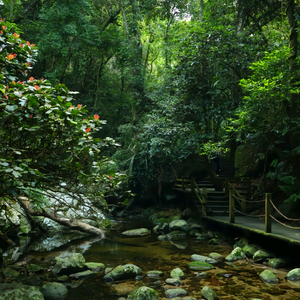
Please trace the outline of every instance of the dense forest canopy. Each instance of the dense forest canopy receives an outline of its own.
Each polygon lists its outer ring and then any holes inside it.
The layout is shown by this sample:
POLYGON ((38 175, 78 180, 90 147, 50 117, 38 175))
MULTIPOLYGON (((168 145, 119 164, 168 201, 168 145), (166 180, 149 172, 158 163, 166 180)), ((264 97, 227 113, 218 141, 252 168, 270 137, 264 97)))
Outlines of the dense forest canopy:
MULTIPOLYGON (((78 92, 74 97, 74 106, 81 105, 88 108, 81 113, 87 116, 99 115, 101 120, 107 120, 107 124, 95 135, 100 140, 110 135, 120 144, 117 151, 105 150, 105 155, 113 158, 117 163, 119 171, 126 171, 133 185, 141 185, 146 192, 149 185, 171 179, 180 174, 180 165, 192 157, 203 155, 210 157, 213 152, 221 149, 224 153, 229 150, 233 159, 236 147, 244 147, 248 158, 242 174, 249 176, 258 175, 264 178, 264 186, 275 184, 285 192, 286 198, 295 201, 300 197, 297 187, 300 180, 299 75, 298 43, 299 0, 214 0, 210 1, 200 0, 34 0, 21 1, 3 0, 0 6, 0 16, 10 22, 17 24, 22 38, 37 45, 36 63, 30 75, 36 78, 47 78, 55 88, 60 84, 78 92)), ((2 92, 0 101, 5 101, 5 96, 2 92)), ((69 158, 60 156, 61 161, 69 158)))

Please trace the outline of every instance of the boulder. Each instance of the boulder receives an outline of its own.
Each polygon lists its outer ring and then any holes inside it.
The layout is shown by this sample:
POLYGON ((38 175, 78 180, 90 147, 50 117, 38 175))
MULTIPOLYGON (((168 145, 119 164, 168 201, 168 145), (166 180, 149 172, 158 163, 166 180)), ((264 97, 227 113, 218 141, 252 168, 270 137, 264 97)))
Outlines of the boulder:
POLYGON ((131 236, 145 236, 150 234, 152 232, 149 229, 145 228, 139 228, 137 229, 128 230, 123 232, 122 231, 122 235, 131 236))
POLYGON ((85 260, 82 254, 78 253, 73 253, 63 258, 58 257, 53 260, 57 263, 52 267, 52 272, 57 275, 58 274, 70 274, 76 272, 82 271, 85 266, 85 260))
POLYGON ((248 244, 250 245, 247 245, 242 248, 247 257, 253 257, 254 253, 259 250, 260 247, 258 245, 252 244, 248 244))
POLYGON ((85 263, 85 265, 89 270, 96 271, 103 271, 105 269, 105 265, 102 263, 88 262, 90 263, 85 263))
POLYGON ((201 261, 195 261, 188 264, 188 265, 191 270, 210 270, 215 268, 212 264, 201 261))
POLYGON ((169 225, 169 228, 171 232, 174 231, 182 231, 188 233, 190 230, 190 228, 188 224, 185 220, 176 220, 172 221, 169 225))
POLYGON ((284 259, 278 258, 273 258, 269 260, 268 263, 269 266, 276 269, 283 267, 287 266, 286 265, 286 261, 284 259))
POLYGON ((188 294, 187 291, 181 288, 176 288, 178 289, 169 289, 165 291, 165 294, 167 298, 171 298, 180 297, 186 296, 188 294))
POLYGON ((167 278, 165 282, 170 285, 178 286, 182 284, 182 281, 178 278, 167 278))
POLYGON ((104 280, 109 282, 115 280, 127 279, 134 278, 142 274, 142 269, 133 264, 127 264, 125 265, 120 265, 115 268, 110 272, 104 276, 104 280))
POLYGON ((207 286, 205 286, 201 291, 201 295, 204 299, 209 300, 217 300, 219 299, 213 290, 207 286))
POLYGON ((196 254, 194 254, 191 256, 191 260, 195 261, 199 261, 206 262, 212 264, 216 264, 217 262, 216 260, 207 256, 200 255, 196 254))
POLYGON ((224 257, 222 255, 218 253, 213 252, 209 254, 209 257, 213 259, 219 263, 224 261, 224 257))
POLYGON ((177 278, 184 279, 185 277, 184 273, 183 272, 180 268, 176 268, 172 270, 170 274, 171 277, 173 278, 177 278))
POLYGON ((253 260, 256 261, 263 261, 274 256, 270 253, 263 250, 259 250, 255 252, 253 256, 253 260))
POLYGON ((300 268, 295 268, 288 272, 287 276, 287 280, 294 281, 300 281, 300 268))
POLYGON ((159 300, 159 296, 157 292, 153 289, 145 286, 142 286, 135 290, 128 296, 127 300, 159 300))
POLYGON ((276 284, 279 282, 278 278, 274 275, 274 273, 267 269, 263 271, 260 275, 260 277, 264 282, 272 284, 276 284))
POLYGON ((68 288, 67 290, 66 286, 61 283, 55 282, 48 282, 43 285, 40 290, 46 300, 62 300, 66 298, 68 293, 68 288))
POLYGON ((246 256, 242 249, 239 247, 237 247, 224 259, 228 262, 234 262, 238 260, 245 259, 246 259, 246 256))
POLYGON ((43 295, 40 291, 38 287, 28 286, 23 286, 22 288, 10 289, 6 289, 8 290, 1 291, 0 299, 3 300, 44 300, 44 296, 43 295))

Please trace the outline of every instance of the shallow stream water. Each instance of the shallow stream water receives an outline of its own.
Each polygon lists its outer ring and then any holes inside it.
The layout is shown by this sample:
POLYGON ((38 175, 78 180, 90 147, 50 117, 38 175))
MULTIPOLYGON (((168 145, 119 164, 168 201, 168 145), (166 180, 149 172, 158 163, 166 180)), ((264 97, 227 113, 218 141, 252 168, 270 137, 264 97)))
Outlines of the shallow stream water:
POLYGON ((259 298, 263 300, 278 299, 276 300, 300 299, 300 285, 286 281, 287 269, 272 270, 280 280, 280 284, 274 285, 265 284, 258 276, 268 266, 261 264, 255 264, 250 261, 239 261, 235 263, 226 263, 218 264, 214 270, 207 271, 212 277, 207 279, 196 278, 197 272, 187 269, 192 254, 208 255, 212 252, 217 252, 226 257, 232 250, 232 246, 225 245, 210 245, 205 241, 198 241, 192 238, 174 242, 158 240, 156 234, 144 237, 125 237, 120 234, 124 230, 142 227, 152 228, 150 224, 133 221, 120 222, 120 228, 107 233, 107 239, 99 240, 91 239, 81 240, 49 252, 31 252, 26 255, 32 264, 49 260, 65 252, 81 252, 87 262, 97 262, 104 263, 106 267, 114 267, 121 264, 133 263, 141 268, 144 274, 151 270, 160 270, 164 272, 164 276, 159 278, 150 278, 146 276, 141 280, 127 280, 115 282, 111 284, 104 283, 103 272, 83 281, 80 285, 76 282, 70 283, 73 287, 69 286, 69 294, 67 300, 91 300, 95 299, 110 300, 126 297, 133 290, 144 285, 154 288, 159 294, 161 299, 165 299, 164 290, 175 287, 164 284, 165 279, 170 277, 171 270, 179 266, 184 272, 186 277, 181 288, 185 289, 190 297, 201 299, 201 289, 206 285, 213 289, 220 299, 229 300, 259 298))

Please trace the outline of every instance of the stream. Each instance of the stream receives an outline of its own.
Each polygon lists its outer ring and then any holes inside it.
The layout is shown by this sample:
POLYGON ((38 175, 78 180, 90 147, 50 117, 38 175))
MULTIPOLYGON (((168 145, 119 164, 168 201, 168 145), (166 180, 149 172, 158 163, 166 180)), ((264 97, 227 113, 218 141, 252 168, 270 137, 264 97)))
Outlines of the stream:
POLYGON ((132 263, 143 269, 143 274, 151 270, 159 270, 164 272, 163 277, 157 278, 145 277, 140 280, 125 280, 108 284, 103 281, 103 272, 81 282, 76 281, 68 282, 69 293, 66 300, 90 300, 97 299, 108 300, 126 297, 133 290, 141 286, 148 286, 155 289, 159 294, 161 299, 166 299, 164 292, 167 288, 175 288, 165 284, 165 279, 170 277, 171 270, 177 267, 181 268, 185 274, 185 278, 181 287, 188 292, 188 296, 198 299, 202 299, 200 292, 206 284, 213 289, 220 299, 228 300, 239 299, 252 299, 257 298, 265 300, 300 299, 300 283, 290 283, 285 279, 288 269, 271 269, 279 279, 280 283, 276 285, 265 284, 258 275, 268 266, 254 263, 251 260, 217 264, 214 270, 207 271, 212 277, 200 280, 196 276, 198 272, 189 270, 188 266, 192 254, 208 255, 212 252, 217 252, 225 257, 233 250, 231 245, 209 245, 207 241, 200 241, 193 238, 186 238, 180 241, 158 241, 156 234, 143 237, 125 237, 120 234, 125 230, 142 227, 152 229, 152 225, 144 220, 121 220, 119 224, 119 229, 108 231, 106 239, 100 240, 93 238, 87 238, 71 242, 67 245, 47 252, 28 252, 22 259, 35 264, 48 261, 65 252, 81 252, 85 258, 86 262, 95 262, 104 263, 107 268, 112 268, 118 265, 132 263))

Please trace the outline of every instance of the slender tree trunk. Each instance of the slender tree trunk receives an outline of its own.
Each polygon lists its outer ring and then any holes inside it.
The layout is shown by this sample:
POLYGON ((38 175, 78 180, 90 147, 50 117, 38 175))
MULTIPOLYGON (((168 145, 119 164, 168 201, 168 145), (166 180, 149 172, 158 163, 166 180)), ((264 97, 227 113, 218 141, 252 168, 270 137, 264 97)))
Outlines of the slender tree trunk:
MULTIPOLYGON (((286 13, 289 24, 290 30, 289 41, 290 55, 289 59, 290 77, 290 85, 292 89, 299 87, 299 81, 300 79, 298 73, 299 73, 297 61, 296 61, 298 53, 298 27, 297 20, 295 16, 295 0, 289 0, 287 3, 287 8, 286 13)), ((295 122, 298 115, 299 101, 299 94, 292 91, 290 102, 289 100, 287 111, 292 124, 295 122)), ((290 133, 291 150, 293 150, 299 146, 299 132, 294 123, 292 127, 293 129, 290 133)), ((300 159, 299 155, 295 155, 293 162, 293 176, 300 176, 300 159)))
POLYGON ((31 216, 40 216, 48 218, 56 222, 73 230, 76 230, 84 232, 91 234, 100 236, 104 237, 105 233, 104 231, 88 224, 80 222, 80 221, 59 217, 53 211, 47 212, 46 211, 42 209, 38 210, 34 210, 30 207, 30 203, 28 199, 28 198, 19 196, 21 197, 18 197, 18 201, 22 207, 26 212, 28 214, 31 216))
POLYGON ((200 0, 200 5, 199 20, 201 24, 203 21, 203 0, 200 0))

